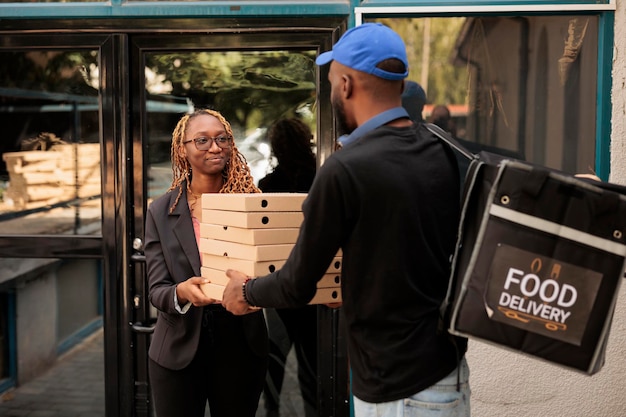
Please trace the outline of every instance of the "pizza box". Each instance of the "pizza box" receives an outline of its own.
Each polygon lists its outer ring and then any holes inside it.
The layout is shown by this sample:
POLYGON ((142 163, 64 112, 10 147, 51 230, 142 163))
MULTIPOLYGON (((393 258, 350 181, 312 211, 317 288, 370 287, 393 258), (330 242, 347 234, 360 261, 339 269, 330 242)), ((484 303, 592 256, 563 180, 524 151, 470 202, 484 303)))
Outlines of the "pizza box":
POLYGON ((306 193, 237 193, 231 194, 207 193, 202 195, 201 205, 203 209, 214 209, 232 211, 248 212, 261 211, 273 212, 278 211, 301 211, 302 204, 307 195, 306 193))
POLYGON ((257 276, 266 275, 275 271, 283 266, 286 259, 281 260, 263 261, 258 261, 243 259, 239 259, 221 255, 216 255, 205 253, 201 253, 202 266, 225 271, 228 269, 232 269, 237 270, 249 276, 257 276))
POLYGON ((307 304, 326 304, 342 302, 341 291, 341 287, 333 287, 329 288, 318 288, 312 300, 307 304))
POLYGON ((208 297, 221 301, 223 297, 223 293, 226 286, 212 283, 206 283, 204 284, 200 284, 200 287, 204 294, 208 297))
POLYGON ((303 220, 303 213, 300 211, 268 212, 244 212, 210 209, 206 209, 202 208, 202 218, 201 223, 206 223, 252 229, 267 228, 299 228, 303 220))
MULTIPOLYGON (((201 253, 201 262, 203 267, 207 267, 224 271, 228 269, 235 269, 249 276, 260 276, 269 274, 282 267, 287 259, 264 261, 258 261, 243 259, 239 259, 221 255, 216 255, 205 253, 201 253)), ((341 273, 341 257, 336 257, 329 266, 326 272, 329 274, 341 273)))
MULTIPOLYGON (((324 304, 337 303, 342 301, 341 296, 341 287, 336 287, 334 288, 318 288, 312 300, 308 304, 312 305, 317 304, 324 304)), ((225 286, 209 283, 199 285, 206 296, 216 300, 221 301, 223 297, 225 286)))
POLYGON ((287 259, 294 245, 292 244, 266 245, 249 245, 206 238, 200 238, 199 252, 204 253, 226 256, 232 258, 253 260, 254 261, 269 261, 274 260, 287 259))
MULTIPOLYGON (((215 269, 207 267, 201 267, 201 276, 210 280, 214 284, 225 286, 228 284, 229 280, 224 270, 215 269)), ((341 282, 340 274, 326 274, 317 282, 317 288, 332 288, 339 287, 341 282)))
POLYGON ((210 280, 214 284, 225 286, 227 285, 230 279, 226 276, 226 272, 223 270, 215 269, 203 266, 201 269, 201 276, 210 280))
POLYGON ((252 245, 259 245, 296 243, 300 228, 255 229, 252 229, 207 223, 200 223, 200 238, 210 238, 218 240, 234 242, 252 245))
POLYGON ((330 264, 327 270, 327 273, 331 273, 331 274, 335 273, 339 273, 341 272, 342 262, 342 257, 341 257, 338 252, 338 256, 335 257, 330 264))
POLYGON ((325 273, 322 277, 317 284, 317 288, 323 288, 340 287, 341 283, 341 277, 340 273, 325 273))

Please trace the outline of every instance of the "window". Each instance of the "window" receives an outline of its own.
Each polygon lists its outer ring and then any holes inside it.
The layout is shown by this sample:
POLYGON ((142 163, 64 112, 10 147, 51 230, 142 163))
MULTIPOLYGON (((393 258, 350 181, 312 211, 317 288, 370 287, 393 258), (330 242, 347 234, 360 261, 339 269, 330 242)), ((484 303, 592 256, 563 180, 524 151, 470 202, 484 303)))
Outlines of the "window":
POLYGON ((427 94, 427 103, 422 116, 429 121, 445 105, 451 112, 451 119, 445 122, 448 129, 473 151, 484 149, 572 173, 595 171, 596 151, 596 106, 598 67, 598 32, 599 20, 596 15, 555 15, 545 16, 520 16, 433 17, 413 18, 366 17, 365 21, 379 21, 392 27, 405 39, 411 68, 409 78, 421 84, 427 94))
POLYGON ((101 205, 100 201, 101 187, 100 170, 98 56, 97 51, 14 50, 0 52, 0 122, 4 127, 0 150, 0 220, 3 234, 100 234, 101 205))

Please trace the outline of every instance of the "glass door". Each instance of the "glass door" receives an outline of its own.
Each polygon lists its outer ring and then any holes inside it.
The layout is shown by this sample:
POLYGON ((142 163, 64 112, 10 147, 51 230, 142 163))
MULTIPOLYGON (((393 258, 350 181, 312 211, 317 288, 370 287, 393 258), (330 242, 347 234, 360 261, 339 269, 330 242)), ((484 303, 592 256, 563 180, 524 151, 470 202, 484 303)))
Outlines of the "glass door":
POLYGON ((106 163, 101 140, 106 134, 100 123, 101 114, 100 98, 104 96, 99 69, 103 54, 111 42, 110 36, 42 36, 6 35, 0 50, 0 121, 4 127, 0 147, 0 308, 0 392, 13 387, 13 393, 0 402, 0 415, 55 410, 61 414, 72 414, 72 407, 79 407, 92 416, 105 415, 104 317, 105 305, 110 299, 105 296, 108 265, 103 261, 102 240, 104 217, 102 186, 106 163), (79 368, 66 365, 80 355, 89 361, 89 372, 79 374, 79 368))
MULTIPOLYGON (((219 111, 232 126, 235 146, 245 157, 256 184, 275 168, 277 162, 268 137, 268 130, 273 123, 282 119, 296 119, 312 132, 311 144, 318 166, 333 149, 333 127, 325 75, 320 75, 314 61, 320 50, 328 49, 332 43, 333 30, 265 30, 225 33, 147 36, 130 36, 131 96, 136 97, 132 104, 132 141, 133 177, 130 194, 134 200, 134 239, 133 270, 128 276, 134 276, 133 309, 136 351, 137 389, 142 391, 136 399, 149 405, 149 379, 147 375, 147 349, 156 312, 148 302, 142 255, 144 214, 151 201, 166 192, 172 183, 171 139, 173 130, 181 116, 197 109, 208 108, 219 111)), ((320 360, 317 371, 319 396, 313 405, 316 415, 346 415, 348 400, 347 363, 338 329, 339 312, 324 307, 318 307, 317 343, 320 360), (337 403, 344 410, 344 414, 336 414, 337 403)), ((280 399, 282 416, 305 416, 305 408, 299 389, 295 367, 287 369, 280 399)), ((264 395, 256 415, 266 416, 264 395)), ((274 312, 267 310, 266 317, 270 326, 274 312)), ((287 359, 293 364, 293 351, 287 359)))

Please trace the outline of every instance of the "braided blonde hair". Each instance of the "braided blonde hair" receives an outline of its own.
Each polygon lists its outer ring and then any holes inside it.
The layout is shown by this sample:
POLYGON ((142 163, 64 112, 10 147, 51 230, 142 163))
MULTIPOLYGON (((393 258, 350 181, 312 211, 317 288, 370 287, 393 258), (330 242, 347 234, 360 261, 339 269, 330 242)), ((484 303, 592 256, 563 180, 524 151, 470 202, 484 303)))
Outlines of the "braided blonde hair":
POLYGON ((179 188, 178 196, 170 209, 171 214, 182 196, 182 183, 186 181, 186 187, 188 194, 191 194, 191 167, 187 159, 180 151, 184 140, 187 127, 189 121, 198 116, 207 114, 216 117, 224 127, 227 133, 232 139, 230 158, 222 172, 222 176, 224 181, 219 193, 257 193, 261 191, 254 185, 252 176, 245 156, 239 152, 235 144, 232 129, 230 124, 219 112, 209 109, 198 109, 192 113, 184 115, 177 124, 172 135, 171 155, 173 175, 173 180, 168 192, 177 188, 179 188))

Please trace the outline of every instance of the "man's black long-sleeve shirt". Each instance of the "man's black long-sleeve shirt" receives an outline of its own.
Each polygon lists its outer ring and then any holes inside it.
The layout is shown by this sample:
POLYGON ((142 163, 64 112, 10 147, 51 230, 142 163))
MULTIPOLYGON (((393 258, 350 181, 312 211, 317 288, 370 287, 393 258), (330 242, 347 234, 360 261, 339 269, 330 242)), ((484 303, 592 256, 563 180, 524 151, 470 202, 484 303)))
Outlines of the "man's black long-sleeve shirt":
POLYGON ((319 170, 303 206, 304 219, 297 243, 282 269, 248 283, 247 296, 253 304, 264 307, 287 307, 306 304, 315 294, 317 281, 321 278, 338 249, 342 248, 342 307, 348 332, 348 348, 354 395, 367 402, 386 402, 410 396, 432 385, 454 370, 465 350, 466 340, 452 337, 447 332, 438 330, 439 308, 447 289, 459 218, 459 175, 454 156, 444 143, 435 137, 421 123, 405 128, 383 126, 372 131, 329 157, 319 170))

